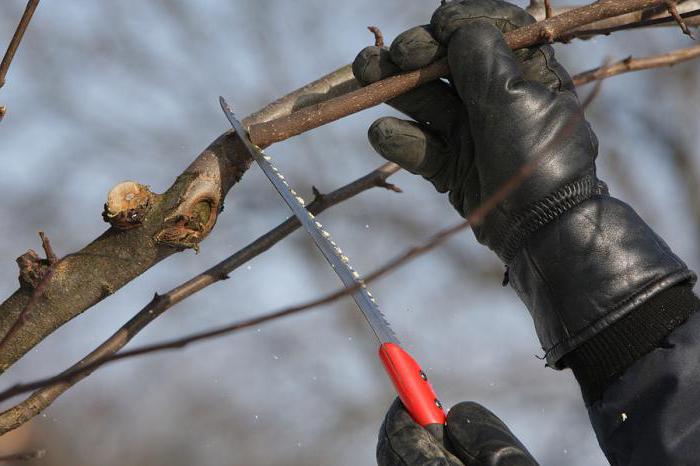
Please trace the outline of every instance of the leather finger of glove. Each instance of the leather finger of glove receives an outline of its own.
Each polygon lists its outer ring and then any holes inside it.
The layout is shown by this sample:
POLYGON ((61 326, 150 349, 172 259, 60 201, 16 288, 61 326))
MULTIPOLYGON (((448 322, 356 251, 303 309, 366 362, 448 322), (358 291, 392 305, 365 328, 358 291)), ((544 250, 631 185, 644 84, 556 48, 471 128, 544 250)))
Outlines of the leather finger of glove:
MULTIPOLYGON (((462 109, 461 101, 453 89, 445 83, 439 80, 425 84, 402 95, 388 101, 389 105, 410 117, 416 120, 429 125, 437 131, 447 134, 451 131, 462 109)), ((401 72, 401 68, 392 61, 390 51, 385 48, 370 46, 362 50, 354 60, 352 67, 355 78, 364 85, 392 76, 401 72)))
POLYGON ((368 131, 369 140, 374 149, 384 158, 395 163, 412 173, 421 175, 432 182, 439 192, 444 192, 456 183, 453 177, 458 175, 455 165, 457 158, 451 148, 441 136, 422 124, 391 117, 385 117, 377 120, 371 125, 368 131))
MULTIPOLYGON (((509 32, 518 28, 535 22, 534 18, 520 8, 507 2, 499 0, 464 0, 445 3, 435 11, 431 19, 432 32, 435 38, 442 44, 448 44, 454 33, 463 26, 477 20, 489 22, 503 33, 509 32)), ((574 87, 571 78, 564 68, 556 61, 552 47, 547 45, 543 45, 514 51, 521 64, 521 69, 524 79, 541 83, 551 91, 572 91, 574 87)), ((465 47, 479 46, 472 44, 459 44, 465 47)), ((450 63, 451 70, 454 65, 450 63)))
POLYGON ((564 186, 594 173, 594 161, 597 150, 597 142, 587 122, 583 119, 577 97, 569 92, 553 93, 540 84, 524 79, 518 62, 506 44, 501 33, 489 22, 476 20, 453 33, 448 50, 448 58, 453 71, 456 89, 462 98, 470 118, 469 122, 475 145, 489 157, 479 157, 478 162, 484 193, 491 194, 507 180, 516 175, 524 164, 538 160, 526 183, 516 189, 508 202, 512 213, 541 200, 564 186), (461 44, 472 44, 469 49, 461 44))
POLYGON ((379 466, 464 466, 462 462, 454 456, 437 440, 426 430, 415 422, 410 416, 399 399, 396 399, 390 408, 380 429, 377 450, 377 461, 379 466))
POLYGON ((453 407, 448 414, 447 420, 446 435, 450 444, 450 449, 466 466, 537 466, 538 464, 523 445, 500 419, 489 410, 477 403, 471 402, 462 402, 453 407))
POLYGON ((389 50, 391 61, 404 71, 410 71, 424 67, 446 55, 446 49, 440 42, 436 40, 433 34, 431 25, 422 25, 407 30, 400 34, 393 40, 389 50))

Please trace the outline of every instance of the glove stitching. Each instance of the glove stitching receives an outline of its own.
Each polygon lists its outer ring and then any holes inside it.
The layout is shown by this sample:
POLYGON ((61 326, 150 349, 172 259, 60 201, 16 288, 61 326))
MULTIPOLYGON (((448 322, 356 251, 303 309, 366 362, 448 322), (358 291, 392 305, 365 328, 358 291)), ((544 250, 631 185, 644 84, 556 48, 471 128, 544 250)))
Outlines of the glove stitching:
POLYGON ((550 195, 526 208, 525 212, 516 216, 510 220, 503 223, 496 233, 493 249, 506 264, 510 263, 523 244, 526 238, 543 226, 552 221, 564 213, 592 196, 598 192, 598 184, 594 174, 590 174, 564 186, 550 195))

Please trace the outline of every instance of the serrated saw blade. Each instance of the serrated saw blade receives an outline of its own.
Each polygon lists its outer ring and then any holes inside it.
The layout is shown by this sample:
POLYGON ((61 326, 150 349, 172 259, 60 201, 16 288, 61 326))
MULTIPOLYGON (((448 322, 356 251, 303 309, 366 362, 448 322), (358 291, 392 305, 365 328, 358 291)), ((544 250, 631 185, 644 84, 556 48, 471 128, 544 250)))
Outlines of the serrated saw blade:
POLYGON ((224 112, 234 129, 236 134, 285 202, 311 237, 318 248, 334 270, 346 288, 354 290, 350 293, 366 319, 380 343, 400 343, 379 308, 375 298, 366 286, 358 272, 350 265, 347 257, 333 240, 330 234, 316 218, 304 206, 304 200, 290 186, 284 176, 271 162, 270 156, 263 153, 261 149, 250 142, 242 125, 237 119, 224 99, 220 96, 220 103, 224 112))

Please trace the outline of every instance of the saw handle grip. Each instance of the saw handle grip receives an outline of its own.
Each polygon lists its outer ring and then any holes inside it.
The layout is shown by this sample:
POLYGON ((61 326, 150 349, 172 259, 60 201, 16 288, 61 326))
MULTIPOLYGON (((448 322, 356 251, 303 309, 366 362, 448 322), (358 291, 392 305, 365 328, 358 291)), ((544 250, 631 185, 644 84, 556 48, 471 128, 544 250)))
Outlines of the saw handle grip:
POLYGON ((419 424, 435 435, 440 435, 442 428, 446 421, 446 415, 438 398, 429 382, 426 374, 412 357, 396 343, 383 343, 379 349, 379 356, 401 400, 413 419, 419 424))

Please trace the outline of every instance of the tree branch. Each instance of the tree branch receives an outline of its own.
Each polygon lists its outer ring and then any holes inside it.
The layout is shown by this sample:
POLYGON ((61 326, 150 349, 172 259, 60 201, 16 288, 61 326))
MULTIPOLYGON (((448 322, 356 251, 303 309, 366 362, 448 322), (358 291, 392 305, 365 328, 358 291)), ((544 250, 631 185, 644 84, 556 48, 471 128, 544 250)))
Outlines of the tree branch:
MULTIPOLYGON (((228 278, 228 274, 237 268, 266 251, 300 227, 298 220, 292 217, 226 259, 202 273, 174 288, 163 295, 155 295, 152 301, 109 338, 75 365, 63 372, 55 382, 38 390, 24 401, 0 414, 0 435, 18 427, 38 414, 69 388, 87 376, 108 358, 116 353, 144 328, 171 307, 197 292, 221 280, 228 278)), ((380 187, 397 190, 385 182, 387 178, 399 170, 398 164, 386 163, 368 174, 328 194, 321 194, 314 188, 315 198, 308 206, 309 211, 316 215, 335 205, 374 187, 380 187)))
POLYGON ((603 79, 629 72, 661 67, 670 66, 699 57, 700 57, 700 45, 672 51, 667 53, 647 57, 637 58, 629 57, 614 63, 595 68, 578 74, 573 77, 574 85, 579 86, 595 81, 603 79))
MULTIPOLYGON (((0 65, 0 88, 4 87, 7 72, 26 30, 39 3, 39 0, 29 0, 22 17, 9 44, 5 54, 0 65)), ((6 110, 3 105, 0 109, 0 121, 4 117, 6 110)))
MULTIPOLYGON (((300 110, 286 116, 262 123, 252 124, 249 128, 250 138, 257 146, 264 147, 289 138, 394 98, 424 83, 446 76, 449 72, 447 59, 443 58, 424 68, 383 79, 352 92, 300 110)), ((601 0, 592 4, 565 12, 546 20, 522 27, 505 34, 506 41, 513 50, 545 42, 551 42, 568 32, 585 25, 608 18, 664 4, 662 0, 601 0)))
POLYGON ((152 193, 146 189, 144 200, 143 217, 136 228, 123 229, 117 224, 81 250, 63 258, 52 267, 50 276, 41 284, 41 289, 21 280, 19 289, 0 305, 0 334, 3 342, 0 354, 0 372, 5 370, 36 344, 57 328, 115 291, 163 259, 187 248, 196 248, 212 229, 221 210, 225 194, 240 178, 251 162, 238 141, 229 134, 224 134, 215 141, 178 177, 173 185, 163 194, 152 193), (19 326, 15 325, 28 305, 32 315, 19 326))
MULTIPOLYGON (((563 36, 561 40, 565 42, 575 38, 584 39, 589 39, 598 35, 608 35, 614 32, 650 27, 662 26, 665 27, 676 26, 678 21, 665 9, 660 13, 654 13, 659 9, 652 9, 615 18, 611 21, 597 22, 582 28, 577 29, 563 36), (634 21, 618 20, 620 18, 624 18, 627 16, 640 19, 634 21), (650 10, 653 13, 647 15, 650 10)), ((700 6, 692 10, 685 11, 679 15, 686 25, 694 27, 700 26, 700 6)))

